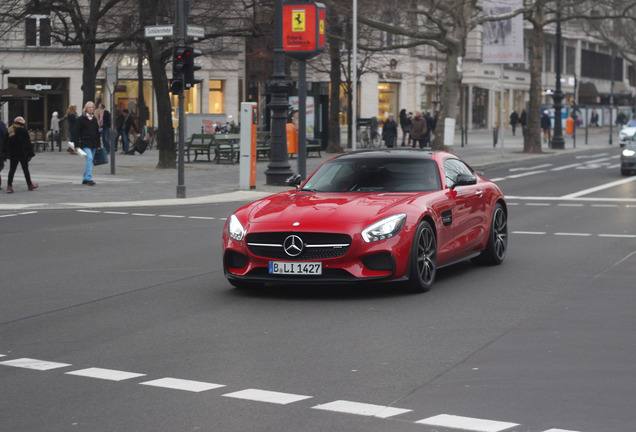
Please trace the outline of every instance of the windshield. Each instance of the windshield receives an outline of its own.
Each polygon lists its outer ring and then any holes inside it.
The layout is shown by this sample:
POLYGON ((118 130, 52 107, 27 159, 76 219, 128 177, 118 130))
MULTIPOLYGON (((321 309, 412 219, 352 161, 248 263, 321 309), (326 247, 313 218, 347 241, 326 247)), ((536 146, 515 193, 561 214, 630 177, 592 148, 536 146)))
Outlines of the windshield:
POLYGON ((368 158, 348 160, 335 159, 324 164, 308 181, 301 190, 316 192, 414 192, 440 190, 441 186, 439 173, 435 162, 429 159, 411 158, 372 159, 368 158))

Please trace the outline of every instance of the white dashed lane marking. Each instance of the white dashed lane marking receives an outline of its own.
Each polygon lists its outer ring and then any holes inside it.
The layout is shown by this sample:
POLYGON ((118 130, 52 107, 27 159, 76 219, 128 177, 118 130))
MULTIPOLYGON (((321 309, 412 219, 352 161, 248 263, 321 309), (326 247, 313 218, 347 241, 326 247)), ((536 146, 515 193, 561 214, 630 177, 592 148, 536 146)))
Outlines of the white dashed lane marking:
POLYGON ((299 395, 295 394, 285 393, 255 389, 247 389, 241 391, 225 394, 222 396, 227 397, 241 399, 284 405, 306 399, 312 398, 312 396, 299 395))
POLYGON ((222 387, 225 385, 219 384, 196 381, 172 378, 163 378, 155 380, 139 383, 143 385, 187 391, 194 392, 199 392, 206 391, 222 387))
POLYGON ((311 407, 315 409, 344 413, 382 418, 388 418, 408 412, 413 411, 409 409, 403 409, 384 406, 346 401, 341 400, 311 407))
POLYGON ((95 368, 94 367, 75 371, 67 372, 65 374, 100 379, 114 381, 121 381, 139 377, 146 375, 144 374, 134 373, 109 369, 95 368))
POLYGON ((443 414, 417 421, 415 423, 443 427, 481 432, 499 432, 519 425, 515 423, 512 423, 473 418, 444 414, 443 414))
POLYGON ((28 358, 22 358, 18 359, 0 362, 1 365, 29 369, 45 371, 60 368, 71 366, 71 364, 62 363, 46 361, 28 358))

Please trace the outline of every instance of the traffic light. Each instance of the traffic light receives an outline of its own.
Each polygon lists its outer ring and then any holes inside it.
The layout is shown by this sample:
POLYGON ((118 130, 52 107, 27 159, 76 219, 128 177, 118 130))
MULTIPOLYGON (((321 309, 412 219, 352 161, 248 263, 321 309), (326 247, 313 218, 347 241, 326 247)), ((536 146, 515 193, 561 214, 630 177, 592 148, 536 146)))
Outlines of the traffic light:
POLYGON ((170 92, 174 94, 178 94, 183 91, 183 83, 182 79, 178 78, 175 78, 170 80, 170 92))
POLYGON ((184 80, 185 88, 188 89, 192 87, 195 84, 200 81, 195 78, 194 72, 201 69, 201 65, 194 62, 194 58, 202 55, 202 51, 198 49, 194 49, 193 47, 185 47, 184 55, 186 59, 186 65, 184 73, 184 80))
POLYGON ((173 63, 173 79, 176 79, 187 70, 188 58, 191 54, 191 48, 179 46, 174 48, 173 63))

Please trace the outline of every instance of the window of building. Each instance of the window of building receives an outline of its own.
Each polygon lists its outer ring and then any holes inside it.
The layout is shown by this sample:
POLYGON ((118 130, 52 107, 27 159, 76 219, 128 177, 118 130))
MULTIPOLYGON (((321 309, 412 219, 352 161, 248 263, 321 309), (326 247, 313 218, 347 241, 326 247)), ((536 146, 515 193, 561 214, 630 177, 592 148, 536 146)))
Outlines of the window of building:
POLYGON ((570 46, 566 47, 566 56, 565 73, 568 74, 573 75, 576 73, 575 70, 575 53, 576 51, 574 47, 568 47, 570 46))
POLYGON ((51 46, 51 28, 50 17, 47 15, 31 15, 25 19, 25 36, 26 46, 35 47, 40 47, 51 46))
POLYGON ((209 113, 214 114, 221 114, 225 113, 225 80, 209 80, 209 113))
POLYGON ((380 82, 378 85, 379 100, 378 121, 384 122, 387 118, 389 113, 395 114, 393 115, 397 119, 399 111, 399 83, 394 83, 380 82))
POLYGON ((544 62, 544 72, 552 72, 552 67, 553 47, 552 43, 548 42, 545 43, 544 62))

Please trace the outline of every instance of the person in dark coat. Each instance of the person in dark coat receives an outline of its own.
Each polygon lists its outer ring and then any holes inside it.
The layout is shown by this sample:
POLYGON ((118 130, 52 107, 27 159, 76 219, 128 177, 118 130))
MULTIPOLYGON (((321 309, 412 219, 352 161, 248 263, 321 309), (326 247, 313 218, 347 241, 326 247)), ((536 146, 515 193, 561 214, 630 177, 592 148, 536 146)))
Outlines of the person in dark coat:
POLYGON ((7 185, 7 193, 14 193, 12 185, 15 172, 19 163, 21 165, 29 191, 36 189, 39 185, 32 183, 29 170, 28 163, 35 155, 33 145, 31 142, 29 134, 26 128, 26 123, 23 117, 19 116, 14 119, 13 125, 8 129, 8 143, 6 151, 6 155, 10 161, 10 168, 7 185))
POLYGON ((510 119, 509 124, 511 125, 512 131, 512 135, 515 136, 516 128, 520 120, 518 113, 514 110, 513 111, 510 115, 510 119))
MULTIPOLYGON (((8 144, 8 130, 6 124, 2 121, 1 114, 0 110, 0 173, 4 167, 4 163, 6 160, 6 148, 8 144)), ((2 182, 1 181, 1 175, 0 178, 0 190, 2 189, 1 186, 2 182)))
POLYGON ((419 148, 424 148, 425 143, 424 140, 427 130, 427 123, 425 119, 420 111, 416 111, 415 116, 411 122, 411 130, 410 135, 413 140, 413 147, 417 148, 419 144, 419 148))
POLYGON ((111 120, 111 116, 110 112, 106 109, 103 103, 100 106, 101 110, 99 122, 101 127, 103 148, 104 147, 108 153, 110 151, 110 140, 111 120))
MULTIPOLYGON (((135 131, 138 138, 140 135, 139 130, 138 130, 133 117, 130 113, 128 109, 123 109, 123 132, 122 136, 123 144, 123 154, 131 154, 129 151, 129 135, 131 128, 135 131)), ((132 154, 134 154, 133 150, 132 154)))
POLYGON ((93 162, 96 150, 101 147, 99 128, 99 120, 94 115, 95 107, 94 103, 89 101, 85 105, 83 111, 83 115, 77 119, 76 138, 77 136, 76 148, 82 148, 86 155, 86 161, 82 184, 92 186, 96 184, 93 180, 92 174, 93 162))
MULTIPOLYGON (((407 114, 406 109, 402 109, 399 114, 399 120, 401 129, 403 133, 403 137, 401 146, 405 146, 405 142, 407 137, 410 133, 411 125, 411 117, 407 114)), ((407 142, 410 147, 410 135, 407 142)))
POLYGON ((519 120, 520 125, 521 124, 522 130, 522 134, 525 138, 526 133, 527 117, 527 113, 525 109, 526 108, 524 108, 521 113, 519 120))
POLYGON ((387 120, 384 123, 382 130, 382 137, 385 142, 386 147, 393 147, 396 145, 398 133, 398 126, 396 122, 392 113, 390 113, 387 120))
POLYGON ((551 121, 547 110, 543 110, 540 123, 543 134, 544 143, 548 143, 549 135, 551 127, 551 121))
MULTIPOLYGON (((69 142, 75 143, 76 141, 75 133, 77 125, 76 122, 78 117, 77 114, 77 107, 75 104, 71 104, 68 108, 64 117, 60 118, 60 122, 67 120, 67 125, 68 136, 69 142)), ((68 151, 74 154, 74 152, 70 147, 68 151)))

